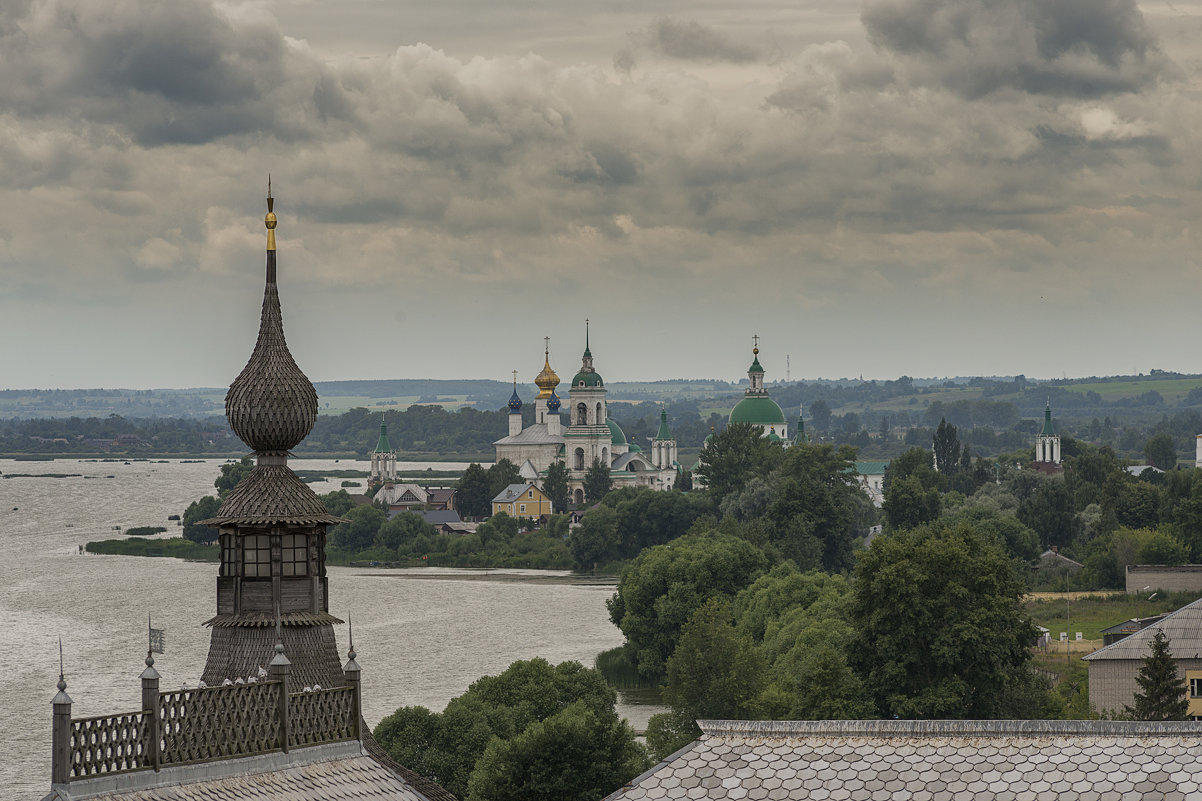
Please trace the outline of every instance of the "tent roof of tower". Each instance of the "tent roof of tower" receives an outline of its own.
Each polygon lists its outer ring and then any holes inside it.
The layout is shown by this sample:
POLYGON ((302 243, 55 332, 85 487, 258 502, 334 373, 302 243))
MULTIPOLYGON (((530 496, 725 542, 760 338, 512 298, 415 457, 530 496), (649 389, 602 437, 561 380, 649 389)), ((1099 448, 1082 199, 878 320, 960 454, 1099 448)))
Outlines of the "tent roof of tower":
POLYGON ((655 438, 657 440, 671 440, 672 436, 667 421, 666 409, 661 409, 661 416, 659 428, 655 438))
POLYGON ((225 499, 215 517, 201 522, 213 526, 287 524, 300 525, 335 524, 349 521, 329 513, 316 493, 285 465, 264 465, 260 464, 241 480, 225 499))

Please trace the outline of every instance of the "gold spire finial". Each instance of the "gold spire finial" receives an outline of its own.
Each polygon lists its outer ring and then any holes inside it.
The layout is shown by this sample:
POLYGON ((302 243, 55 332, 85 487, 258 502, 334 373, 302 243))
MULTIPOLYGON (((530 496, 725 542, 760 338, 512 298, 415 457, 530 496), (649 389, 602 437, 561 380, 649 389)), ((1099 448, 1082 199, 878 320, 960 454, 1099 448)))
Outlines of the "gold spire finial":
POLYGON ((271 193, 271 179, 269 173, 268 180, 267 205, 268 211, 265 217, 265 226, 268 230, 267 245, 267 251, 276 251, 276 244, 274 230, 277 224, 277 218, 273 211, 274 199, 271 193))

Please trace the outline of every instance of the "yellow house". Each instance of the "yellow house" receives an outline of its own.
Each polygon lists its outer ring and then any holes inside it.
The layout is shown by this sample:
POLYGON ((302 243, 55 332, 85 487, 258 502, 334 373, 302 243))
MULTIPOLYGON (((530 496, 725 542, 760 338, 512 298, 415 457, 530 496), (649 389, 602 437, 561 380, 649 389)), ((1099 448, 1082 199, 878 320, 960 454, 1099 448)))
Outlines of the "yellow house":
POLYGON ((554 512, 551 501, 535 483, 530 482, 523 484, 514 484, 510 485, 492 500, 492 515, 504 512, 512 517, 522 517, 537 518, 543 515, 550 515, 554 512))

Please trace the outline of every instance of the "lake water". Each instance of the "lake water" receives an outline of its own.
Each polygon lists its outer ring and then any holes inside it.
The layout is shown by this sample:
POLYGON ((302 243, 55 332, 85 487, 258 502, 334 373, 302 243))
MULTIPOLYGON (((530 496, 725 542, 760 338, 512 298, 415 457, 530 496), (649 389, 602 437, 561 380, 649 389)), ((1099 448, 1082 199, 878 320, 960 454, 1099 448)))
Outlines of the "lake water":
MULTIPOLYGON (((0 573, 0 800, 40 798, 49 790, 51 709, 59 665, 59 637, 74 718, 137 710, 148 617, 167 632, 167 653, 155 657, 164 690, 196 683, 207 655, 209 630, 199 625, 214 613, 217 564, 165 559, 79 554, 81 543, 117 536, 114 526, 175 525, 166 519, 212 489, 222 460, 192 462, 0 461, 0 541, 4 545, 0 573), (21 474, 68 473, 72 478, 6 477, 21 474)), ((546 571, 504 571, 531 576, 531 580, 464 580, 481 572, 436 568, 395 571, 330 567, 330 612, 354 623, 355 645, 363 672, 364 714, 371 726, 401 705, 421 705, 438 710, 480 676, 501 672, 514 660, 541 656, 554 663, 574 659, 590 666, 597 652, 621 644, 621 634, 608 620, 605 603, 614 588, 576 581, 561 572, 564 583, 545 583, 546 571), (405 579, 405 573, 420 573, 426 580, 405 579)), ((292 460, 295 469, 367 469, 364 461, 292 460)), ((658 708, 620 702, 618 711, 640 729, 658 708)), ((462 469, 466 464, 405 463, 401 469, 462 469)), ((341 478, 310 485, 320 494, 340 488, 341 478)), ((347 626, 335 626, 341 655, 347 651, 347 626)))

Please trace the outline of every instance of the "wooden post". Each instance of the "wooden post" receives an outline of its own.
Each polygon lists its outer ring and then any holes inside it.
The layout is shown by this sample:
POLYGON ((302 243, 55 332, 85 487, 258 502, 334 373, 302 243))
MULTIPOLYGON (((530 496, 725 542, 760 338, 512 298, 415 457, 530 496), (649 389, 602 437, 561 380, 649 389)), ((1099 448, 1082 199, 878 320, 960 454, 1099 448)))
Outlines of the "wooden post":
POLYGON ((275 655, 269 665, 269 675, 271 680, 280 682, 279 714, 280 722, 279 736, 281 751, 289 752, 290 725, 289 720, 289 688, 290 660, 285 656, 283 642, 278 640, 275 646, 275 655))
POLYGON ((159 695, 160 691, 160 675, 154 667, 154 658, 149 653, 145 661, 146 667, 140 676, 142 685, 143 733, 144 740, 143 767, 150 766, 158 773, 161 766, 161 732, 159 695))
POLYGON ((66 692, 66 682, 62 673, 57 684, 58 692, 52 700, 53 719, 52 740, 52 785, 66 785, 70 779, 71 759, 71 736, 72 722, 71 718, 72 700, 66 692))
POLYGON ((352 645, 348 653, 348 662, 343 666, 345 680, 348 686, 354 689, 352 713, 354 738, 358 740, 362 739, 361 724, 361 669, 356 660, 356 653, 352 645))

